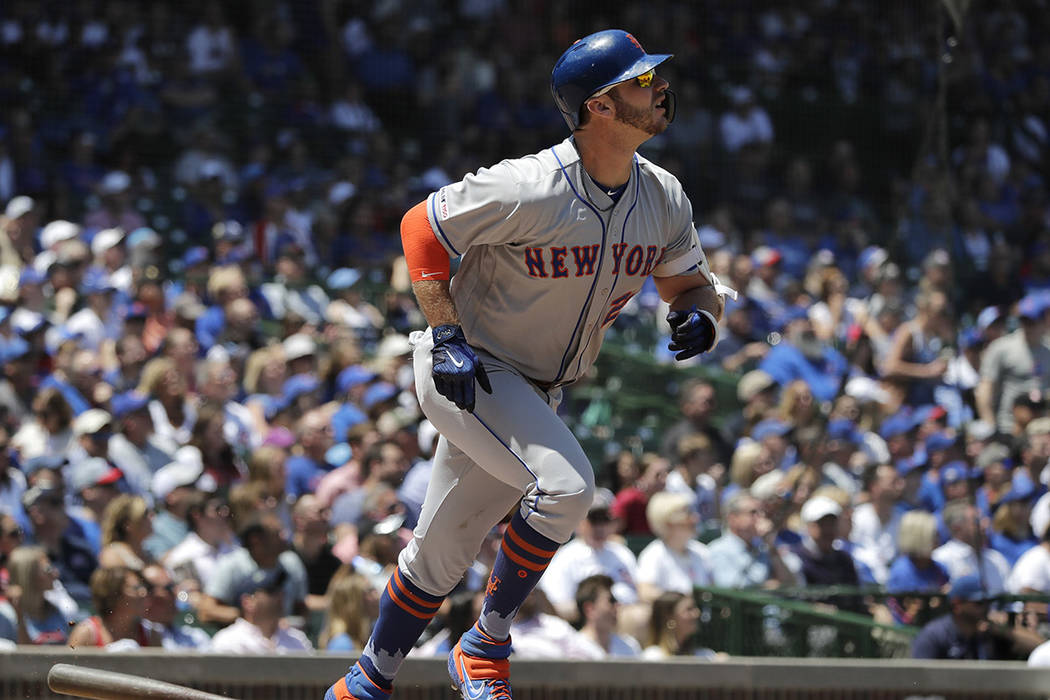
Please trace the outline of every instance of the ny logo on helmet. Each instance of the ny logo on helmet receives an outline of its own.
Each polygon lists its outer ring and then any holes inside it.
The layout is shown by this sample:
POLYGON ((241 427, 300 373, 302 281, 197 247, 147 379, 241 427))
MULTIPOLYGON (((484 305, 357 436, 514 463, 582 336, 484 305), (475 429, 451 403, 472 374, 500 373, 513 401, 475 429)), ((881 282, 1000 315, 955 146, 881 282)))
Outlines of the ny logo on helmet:
POLYGON ((635 46, 640 50, 644 52, 644 50, 640 43, 633 35, 629 33, 625 33, 626 38, 635 46))

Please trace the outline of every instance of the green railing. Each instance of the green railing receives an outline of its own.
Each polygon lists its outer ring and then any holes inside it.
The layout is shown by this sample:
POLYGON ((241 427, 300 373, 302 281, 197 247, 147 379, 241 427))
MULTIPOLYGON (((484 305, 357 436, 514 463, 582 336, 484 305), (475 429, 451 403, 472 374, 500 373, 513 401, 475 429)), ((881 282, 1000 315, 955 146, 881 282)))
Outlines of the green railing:
MULTIPOLYGON (((701 645, 736 656, 849 658, 904 658, 909 656, 911 642, 920 628, 880 624, 869 616, 836 608, 828 604, 793 600, 769 591, 710 588, 697 588, 696 596, 703 615, 697 642, 701 645)), ((839 596, 840 601, 859 600, 858 596, 839 596)))

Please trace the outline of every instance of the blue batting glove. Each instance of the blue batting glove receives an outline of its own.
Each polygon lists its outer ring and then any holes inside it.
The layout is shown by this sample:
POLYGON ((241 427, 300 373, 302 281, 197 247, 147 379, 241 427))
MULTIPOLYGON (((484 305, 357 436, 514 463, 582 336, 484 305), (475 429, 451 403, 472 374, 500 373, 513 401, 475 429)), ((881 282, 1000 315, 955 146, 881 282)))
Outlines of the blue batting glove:
POLYGON ((671 328, 671 341, 667 348, 676 353, 675 358, 679 360, 687 359, 699 354, 707 352, 716 345, 718 334, 718 325, 712 314, 693 305, 688 311, 671 311, 666 319, 671 328))
POLYGON ((432 352, 433 367, 432 374, 436 388, 439 393, 458 407, 473 412, 475 405, 475 378, 480 387, 490 395, 492 391, 486 372, 475 352, 468 344, 460 326, 456 325, 441 325, 432 330, 434 345, 432 352))

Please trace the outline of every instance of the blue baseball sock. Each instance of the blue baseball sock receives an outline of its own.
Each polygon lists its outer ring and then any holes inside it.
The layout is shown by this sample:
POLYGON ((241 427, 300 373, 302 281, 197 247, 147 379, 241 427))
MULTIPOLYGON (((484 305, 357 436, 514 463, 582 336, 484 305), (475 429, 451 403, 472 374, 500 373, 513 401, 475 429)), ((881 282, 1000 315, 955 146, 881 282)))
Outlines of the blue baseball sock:
POLYGON ((518 609, 537 583, 560 545, 535 531, 518 512, 514 515, 504 535, 487 587, 479 624, 481 631, 498 641, 509 638, 511 624, 518 609))
POLYGON ((381 597, 379 617, 358 663, 367 676, 377 685, 389 687, 404 659, 438 610, 444 597, 427 593, 414 584, 397 568, 392 575, 381 597))

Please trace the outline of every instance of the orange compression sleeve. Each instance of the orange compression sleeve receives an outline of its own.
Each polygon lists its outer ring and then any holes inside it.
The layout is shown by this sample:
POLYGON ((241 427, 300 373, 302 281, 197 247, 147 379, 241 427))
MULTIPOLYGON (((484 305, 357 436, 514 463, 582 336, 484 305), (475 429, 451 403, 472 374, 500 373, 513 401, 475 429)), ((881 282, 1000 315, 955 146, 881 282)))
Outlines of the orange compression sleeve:
POLYGON ((450 257, 435 235, 426 213, 426 199, 407 211, 401 222, 401 233, 403 249, 412 282, 427 280, 450 280, 450 257))

